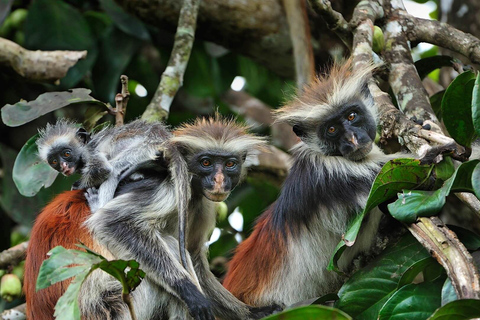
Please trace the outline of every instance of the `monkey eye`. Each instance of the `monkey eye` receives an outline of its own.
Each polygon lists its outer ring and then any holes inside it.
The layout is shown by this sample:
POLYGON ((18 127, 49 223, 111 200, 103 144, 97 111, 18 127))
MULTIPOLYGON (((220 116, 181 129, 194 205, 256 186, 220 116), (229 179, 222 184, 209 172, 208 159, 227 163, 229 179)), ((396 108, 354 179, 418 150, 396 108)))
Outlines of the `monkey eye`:
POLYGON ((56 165, 58 163, 56 159, 55 159, 51 161, 51 164, 56 165))
POLYGON ((203 167, 207 167, 211 166, 212 163, 211 163, 210 159, 205 159, 207 158, 201 160, 201 164, 203 167))
POLYGON ((71 155, 71 151, 68 151, 68 150, 64 152, 64 157, 70 157, 71 155))
POLYGON ((335 128, 337 127, 331 126, 328 128, 328 133, 332 134, 336 132, 337 129, 335 128))
POLYGON ((356 112, 352 112, 348 115, 347 119, 350 121, 352 121, 356 118, 357 114, 356 112))
POLYGON ((226 162, 225 166, 228 168, 234 168, 236 166, 236 162, 232 160, 230 160, 226 162))

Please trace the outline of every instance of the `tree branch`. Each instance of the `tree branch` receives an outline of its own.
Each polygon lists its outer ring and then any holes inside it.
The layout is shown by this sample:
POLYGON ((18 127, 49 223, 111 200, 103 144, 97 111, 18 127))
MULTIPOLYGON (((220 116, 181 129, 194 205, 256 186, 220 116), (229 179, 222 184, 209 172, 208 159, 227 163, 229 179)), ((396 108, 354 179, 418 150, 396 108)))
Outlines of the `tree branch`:
POLYGON ((124 124, 124 119, 129 99, 130 95, 129 91, 128 90, 128 77, 125 75, 120 76, 122 88, 120 93, 116 94, 115 98, 116 106, 115 112, 116 126, 120 126, 124 124))
POLYGON ((6 310, 0 314, 0 319, 5 320, 22 320, 26 319, 26 305, 25 303, 8 310, 6 310))
POLYGON ((459 299, 467 299, 469 298, 476 299, 480 298, 480 281, 478 271, 474 266, 472 258, 465 247, 458 239, 455 233, 448 229, 438 217, 431 217, 429 218, 419 218, 417 223, 409 225, 408 229, 414 236, 432 255, 445 269, 450 279, 459 299))
POLYGON ((166 69, 162 75, 159 86, 151 102, 150 102, 141 118, 149 121, 162 120, 168 117, 171 104, 176 93, 183 83, 183 76, 185 72, 193 45, 195 35, 196 23, 200 0, 184 0, 180 14, 177 30, 175 36, 175 43, 166 69))
POLYGON ((28 241, 19 244, 13 247, 3 251, 0 254, 0 269, 3 269, 11 265, 16 265, 21 261, 25 259, 26 251, 28 245, 28 241))
POLYGON ((33 51, 27 50, 15 43, 6 39, 0 38, 0 64, 10 67, 21 76, 30 80, 39 81, 49 81, 54 82, 64 77, 67 73, 70 67, 74 66, 80 59, 84 59, 87 55, 87 51, 33 51))

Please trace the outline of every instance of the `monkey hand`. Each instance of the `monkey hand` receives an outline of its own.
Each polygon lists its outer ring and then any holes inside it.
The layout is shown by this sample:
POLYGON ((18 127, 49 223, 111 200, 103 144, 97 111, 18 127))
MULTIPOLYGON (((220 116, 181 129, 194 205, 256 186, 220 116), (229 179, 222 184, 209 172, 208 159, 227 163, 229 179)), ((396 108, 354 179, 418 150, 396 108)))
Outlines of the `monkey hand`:
POLYGON ((99 198, 98 189, 93 187, 89 188, 88 188, 84 194, 90 208, 90 210, 92 213, 96 212, 99 208, 99 198))
POLYGON ((269 306, 259 307, 249 307, 250 313, 250 319, 260 319, 262 318, 281 311, 285 308, 281 306, 276 304, 273 304, 269 306))
POLYGON ((194 320, 215 320, 215 318, 211 309, 211 304, 207 298, 206 299, 203 295, 200 297, 198 296, 193 299, 189 300, 191 301, 185 301, 187 305, 188 310, 190 314, 194 320))

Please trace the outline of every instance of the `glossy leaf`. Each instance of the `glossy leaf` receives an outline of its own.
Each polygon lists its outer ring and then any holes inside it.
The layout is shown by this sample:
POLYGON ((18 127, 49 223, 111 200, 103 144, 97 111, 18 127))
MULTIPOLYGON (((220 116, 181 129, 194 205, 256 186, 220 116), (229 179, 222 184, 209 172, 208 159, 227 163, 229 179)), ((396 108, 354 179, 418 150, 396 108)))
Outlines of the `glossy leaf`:
POLYGON ((344 240, 341 240, 334 251, 327 270, 333 270, 337 269, 337 262, 347 245, 346 243, 353 244, 356 239, 365 215, 374 208, 383 202, 395 196, 400 191, 407 188, 412 189, 417 187, 424 183, 430 175, 433 169, 432 165, 421 165, 419 160, 404 158, 389 161, 385 164, 376 178, 373 184, 364 210, 351 221, 344 236, 344 240))
POLYGON ((445 95, 445 90, 443 90, 436 93, 430 97, 430 103, 434 112, 440 122, 442 119, 442 114, 441 103, 443 99, 444 93, 445 95))
POLYGON ((459 143, 469 147, 475 135, 472 119, 472 93, 475 81, 473 72, 468 71, 461 74, 454 79, 447 89, 442 100, 442 109, 443 121, 450 135, 459 143))
POLYGON ((431 257, 427 257, 418 261, 415 263, 404 272, 398 284, 398 288, 400 288, 408 284, 412 283, 415 278, 423 271, 429 266, 433 264, 438 264, 435 259, 431 257))
POLYGON ((148 30, 142 21, 130 14, 125 11, 117 4, 112 0, 100 0, 101 7, 112 19, 117 27, 121 30, 127 34, 131 36, 136 37, 142 40, 149 41, 150 37, 148 30))
POLYGON ((407 285, 398 290, 389 298, 380 311, 378 319, 381 320, 401 320, 405 319, 414 320, 425 320, 439 307, 441 302, 440 294, 444 279, 439 279, 433 282, 425 282, 418 284, 413 284, 407 285))
POLYGON ((404 273, 417 264, 430 256, 428 253, 411 235, 407 234, 397 243, 388 248, 369 265, 355 273, 342 287, 338 293, 339 299, 335 305, 338 308, 346 312, 354 318, 359 320, 366 319, 364 320, 376 319, 379 311, 390 296, 396 291, 404 273))
POLYGON ((340 310, 333 308, 325 306, 317 305, 312 305, 304 307, 299 307, 294 309, 290 309, 277 314, 273 315, 263 318, 265 320, 308 320, 329 319, 344 320, 348 320, 352 319, 349 315, 340 310))
POLYGON ((463 299, 461 300, 456 300, 448 303, 437 310, 435 312, 428 320, 465 320, 477 318, 480 318, 480 300, 472 299, 463 299))
POLYGON ((447 278, 444 283, 441 294, 441 306, 445 305, 450 302, 458 299, 458 297, 454 289, 451 281, 450 278, 447 278))
POLYGON ((471 178, 473 190, 476 196, 480 199, 480 164, 478 164, 474 169, 472 173, 472 178, 471 178))
POLYGON ((446 202, 446 196, 452 191, 473 191, 472 182, 472 173, 474 169, 480 161, 478 160, 473 160, 461 164, 450 178, 446 180, 443 186, 436 191, 406 190, 398 194, 398 200, 388 205, 389 213, 398 220, 407 223, 411 223, 415 221, 417 217, 434 215, 439 212, 446 202))
POLYGON ((37 134, 29 139, 19 152, 15 161, 12 175, 16 186, 22 196, 31 197, 37 194, 42 187, 47 188, 54 182, 58 174, 58 172, 53 169, 38 157, 38 149, 36 143, 39 134, 37 134))
POLYGON ((71 104, 84 103, 94 103, 102 105, 104 104, 102 102, 90 96, 91 90, 80 88, 70 90, 61 92, 49 92, 39 95, 35 100, 27 102, 23 100, 12 105, 8 104, 1 109, 2 120, 7 125, 13 127, 19 126, 29 122, 45 114, 71 104))
POLYGON ((480 136, 480 73, 479 73, 476 78, 473 90, 472 99, 472 116, 474 129, 476 133, 477 136, 480 136))

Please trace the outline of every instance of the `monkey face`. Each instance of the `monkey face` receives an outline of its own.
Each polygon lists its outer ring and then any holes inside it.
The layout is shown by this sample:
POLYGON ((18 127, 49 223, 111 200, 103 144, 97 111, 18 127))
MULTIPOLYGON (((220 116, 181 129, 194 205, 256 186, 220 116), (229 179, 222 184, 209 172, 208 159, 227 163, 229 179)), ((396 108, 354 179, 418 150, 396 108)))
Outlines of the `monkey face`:
POLYGON ((212 201, 219 202, 225 200, 233 189, 238 184, 241 175, 242 159, 236 155, 225 153, 213 153, 210 152, 197 154, 190 163, 190 170, 193 174, 192 183, 193 190, 199 191, 207 198, 212 201))
POLYGON ((78 154, 74 152, 71 148, 62 146, 52 149, 48 155, 47 160, 49 164, 52 168, 66 176, 69 176, 76 172, 77 169, 80 162, 80 158, 78 154))

